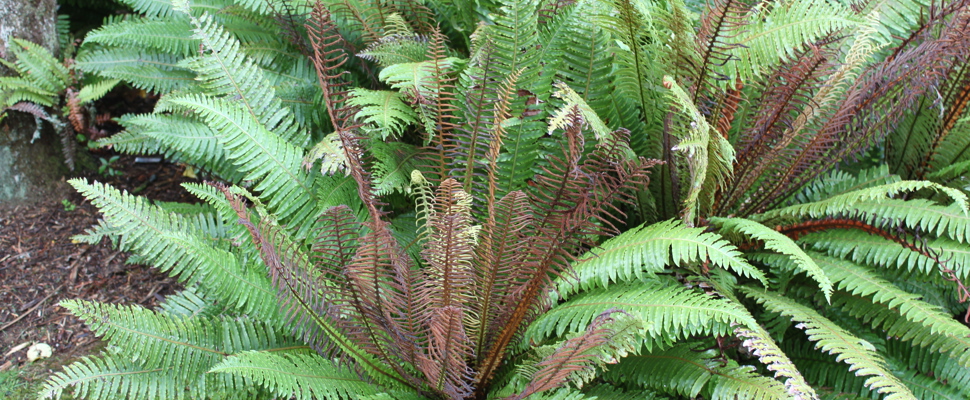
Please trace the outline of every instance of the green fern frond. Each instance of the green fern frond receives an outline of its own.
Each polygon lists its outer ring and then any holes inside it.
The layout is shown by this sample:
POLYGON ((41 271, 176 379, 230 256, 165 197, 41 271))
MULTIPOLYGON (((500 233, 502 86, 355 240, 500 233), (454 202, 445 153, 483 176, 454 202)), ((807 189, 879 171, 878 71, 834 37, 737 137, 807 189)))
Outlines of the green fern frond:
POLYGON ((200 39, 194 37, 191 30, 192 26, 187 18, 169 19, 161 19, 138 17, 134 17, 104 25, 90 32, 85 35, 85 44, 96 43, 108 46, 150 49, 180 57, 186 57, 199 52, 200 39))
POLYGON ((377 195, 384 195, 395 191, 406 193, 410 191, 411 172, 418 169, 420 152, 413 146, 403 143, 372 140, 370 149, 375 161, 373 166, 374 190, 377 195))
POLYGON ((921 374, 917 371, 911 370, 896 371, 896 376, 911 389, 914 394, 921 400, 961 400, 966 399, 966 394, 949 385, 945 385, 931 377, 921 374))
POLYGON ((749 238, 763 242, 766 248, 787 256, 793 261, 793 267, 805 272, 818 283, 827 301, 830 301, 833 288, 832 282, 823 270, 792 240, 786 236, 757 222, 742 218, 710 218, 711 222, 719 226, 722 232, 742 234, 749 238))
POLYGON ((349 368, 341 366, 310 351, 294 351, 278 352, 250 351, 233 355, 211 368, 208 372, 239 376, 255 382, 281 398, 293 398, 302 400, 319 399, 341 400, 354 399, 375 395, 379 393, 374 385, 349 368))
POLYGON ((72 81, 68 68, 55 58, 49 50, 37 44, 21 39, 12 38, 7 45, 9 50, 16 59, 14 63, 3 61, 4 65, 19 73, 21 77, 48 92, 59 93, 63 92, 72 81))
POLYGON ((546 338, 581 330, 598 315, 611 308, 622 310, 645 322, 645 345, 652 347, 658 344, 668 344, 678 338, 707 334, 728 335, 733 332, 732 323, 753 327, 758 323, 738 304, 726 299, 719 299, 670 282, 646 280, 620 284, 608 289, 590 290, 557 305, 541 316, 525 330, 523 343, 540 343, 546 338))
MULTIPOLYGON (((751 14, 751 21, 740 35, 732 40, 734 45, 731 54, 737 58, 721 69, 736 69, 738 78, 744 82, 755 81, 774 66, 792 59, 805 47, 832 33, 851 30, 861 23, 861 18, 846 5, 818 0, 801 1, 760 5, 751 14)), ((733 82, 733 78, 726 81, 733 82)))
POLYGON ((580 258, 573 266, 574 279, 562 279, 559 285, 559 292, 564 296, 582 290, 600 287, 606 287, 612 282, 618 282, 638 280, 662 271, 668 265, 680 265, 703 262, 708 259, 712 264, 758 280, 767 286, 767 279, 762 272, 747 262, 736 248, 717 234, 708 232, 701 228, 691 228, 676 220, 671 220, 632 229, 609 240, 580 258))
POLYGON ((427 37, 410 32, 405 33, 400 32, 387 35, 372 43, 357 55, 363 59, 375 62, 382 67, 386 67, 397 64, 408 63, 416 63, 428 60, 429 45, 427 37))
POLYGON ((189 317, 198 316, 213 317, 224 311, 224 308, 214 304, 214 302, 206 298, 193 287, 189 287, 177 293, 165 297, 164 301, 160 303, 158 309, 165 314, 175 316, 189 317))
MULTIPOLYGON (((808 235, 800 240, 816 250, 825 252, 830 255, 850 260, 860 264, 873 265, 888 268, 898 268, 917 272, 924 275, 937 274, 940 267, 937 261, 918 252, 913 251, 885 238, 854 230, 844 230, 840 229, 819 232, 808 235)), ((963 279, 970 275, 970 245, 944 238, 925 239, 925 247, 940 254, 940 260, 946 260, 946 267, 954 270, 957 276, 963 279)))
POLYGON ((198 235, 182 217, 162 212, 158 207, 150 205, 146 199, 129 195, 109 186, 96 183, 89 184, 78 178, 69 182, 96 205, 104 216, 105 221, 114 229, 113 233, 123 236, 122 249, 133 251, 145 257, 152 265, 179 277, 185 284, 205 283, 222 302, 237 308, 241 311, 270 321, 275 320, 277 312, 275 292, 265 272, 242 264, 237 257, 222 248, 216 247, 198 235))
MULTIPOLYGON (((164 114, 127 115, 120 119, 120 123, 127 128, 125 135, 134 137, 144 136, 163 146, 164 151, 178 157, 179 161, 193 165, 205 171, 209 171, 230 182, 238 182, 242 180, 242 174, 228 161, 226 152, 220 144, 216 133, 197 118, 174 114, 164 114)), ((113 145, 119 141, 113 136, 98 142, 104 145, 113 145)), ((124 150, 128 150, 131 145, 126 143, 124 150)))
POLYGON ((163 98, 156 107, 156 112, 175 109, 195 111, 214 130, 219 133, 218 138, 227 153, 227 158, 236 163, 239 170, 246 175, 246 179, 257 182, 253 188, 281 220, 285 221, 298 229, 298 236, 305 236, 314 225, 310 222, 317 212, 313 198, 312 182, 302 169, 303 151, 266 129, 242 106, 224 99, 198 95, 183 95, 163 98))
POLYGON ((303 144, 305 139, 301 134, 290 110, 282 106, 273 89, 253 60, 246 55, 239 42, 209 15, 205 14, 198 19, 192 18, 196 38, 200 39, 205 49, 209 51, 203 56, 186 60, 183 64, 198 73, 202 88, 208 96, 229 98, 265 128, 286 140, 298 144, 303 144))
POLYGON ((134 398, 143 399, 185 399, 187 395, 184 384, 175 375, 172 367, 162 368, 140 366, 128 360, 126 356, 118 355, 104 355, 100 356, 86 356, 70 364, 47 379, 37 399, 62 399, 65 391, 73 388, 70 398, 101 399, 134 398))
POLYGON ((786 392, 795 399, 805 400, 818 399, 818 395, 798 370, 787 354, 781 349, 766 330, 759 325, 750 327, 736 326, 735 331, 737 337, 743 339, 741 345, 757 357, 766 367, 769 371, 773 371, 776 378, 780 377, 785 378, 784 384, 786 392))
MULTIPOLYGON (((206 384, 219 384, 209 381, 206 371, 231 354, 251 350, 265 350, 274 351, 304 347, 276 330, 270 324, 254 321, 248 318, 206 317, 202 316, 184 317, 154 312, 137 306, 129 307, 81 301, 65 301, 60 304, 80 317, 98 335, 113 345, 118 346, 133 363, 143 368, 170 369, 170 374, 194 391, 205 390, 206 384)), ((222 379, 222 383, 231 387, 235 384, 246 385, 244 380, 222 379)))
POLYGON ((887 340, 886 349, 887 354, 904 366, 934 377, 940 382, 945 382, 950 386, 961 391, 965 398, 970 396, 970 368, 959 364, 957 360, 944 353, 939 353, 928 348, 915 346, 898 340, 891 339, 887 340))
MULTIPOLYGON (((837 195, 821 201, 795 205, 774 210, 755 216, 760 221, 770 221, 777 218, 818 218, 859 211, 869 211, 858 206, 864 204, 874 204, 891 203, 893 200, 892 196, 906 192, 910 192, 927 189, 937 191, 950 197, 954 203, 955 209, 966 218, 968 212, 967 195, 957 190, 927 181, 899 181, 882 185, 857 190, 837 195)), ((885 218, 890 216, 881 213, 879 215, 885 218)))
POLYGON ((888 164, 883 164, 879 166, 863 170, 854 175, 838 169, 832 171, 820 177, 808 185, 794 197, 795 202, 800 203, 818 202, 834 196, 839 195, 866 188, 899 182, 901 178, 890 173, 888 164))
POLYGON ((80 52, 76 60, 76 66, 82 71, 96 74, 106 78, 121 79, 137 88, 156 93, 168 93, 176 90, 190 87, 195 81, 195 73, 179 66, 180 58, 166 53, 153 51, 128 48, 115 48, 84 51, 80 52))
POLYGON ((386 140, 390 136, 399 138, 407 126, 418 121, 418 116, 410 106, 406 104, 400 93, 392 91, 377 91, 358 88, 351 90, 347 102, 349 106, 360 108, 355 117, 364 123, 373 125, 382 140, 386 140))
POLYGON ((888 370, 885 362, 876 352, 872 344, 856 337, 812 309, 783 296, 760 289, 743 286, 738 290, 763 305, 768 311, 791 317, 806 334, 809 340, 816 343, 816 348, 822 351, 836 354, 839 361, 845 362, 856 375, 868 377, 864 384, 872 390, 886 395, 886 400, 908 399, 917 400, 911 391, 888 370))
MULTIPOLYGON (((168 18, 179 14, 176 11, 172 0, 117 0, 121 3, 130 7, 135 11, 148 17, 161 18, 168 18)), ((214 12, 218 11, 235 2, 231 0, 194 0, 190 3, 186 2, 188 7, 194 10, 214 12)))
POLYGON ((108 79, 86 84, 81 88, 77 95, 77 97, 81 104, 85 104, 90 103, 103 97, 115 87, 121 81, 118 79, 108 79))

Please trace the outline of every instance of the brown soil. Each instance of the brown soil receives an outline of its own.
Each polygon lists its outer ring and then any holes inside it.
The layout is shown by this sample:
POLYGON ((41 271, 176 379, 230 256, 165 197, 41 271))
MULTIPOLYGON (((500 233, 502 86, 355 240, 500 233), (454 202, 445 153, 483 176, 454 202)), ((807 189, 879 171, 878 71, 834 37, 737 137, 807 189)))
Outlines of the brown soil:
MULTIPOLYGON (((100 218, 98 210, 72 189, 59 197, 34 204, 0 205, 0 372, 22 366, 26 361, 26 347, 11 352, 24 343, 41 342, 52 346, 56 359, 65 360, 96 352, 100 342, 83 323, 57 304, 60 300, 77 299, 153 307, 166 295, 180 289, 178 282, 153 268, 141 265, 126 265, 128 254, 114 249, 106 240, 96 245, 73 242, 72 236, 83 233, 100 218)), ((113 166, 124 174, 116 177, 90 176, 88 180, 99 180, 153 199, 169 201, 196 201, 178 185, 191 179, 183 177, 183 167, 167 163, 135 164, 134 157, 123 157, 113 166)))

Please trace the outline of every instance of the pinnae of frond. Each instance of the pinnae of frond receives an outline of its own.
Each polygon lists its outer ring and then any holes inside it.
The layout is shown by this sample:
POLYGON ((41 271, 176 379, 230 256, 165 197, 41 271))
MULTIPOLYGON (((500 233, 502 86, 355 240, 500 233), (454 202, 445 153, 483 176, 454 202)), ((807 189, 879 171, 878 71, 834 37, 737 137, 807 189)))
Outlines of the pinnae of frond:
POLYGON ((336 132, 355 129, 361 125, 354 126, 354 120, 355 108, 345 105, 348 94, 346 88, 350 83, 342 76, 348 72, 339 69, 348 61, 348 57, 343 48, 344 40, 338 32, 330 11, 322 2, 317 2, 313 7, 309 22, 306 26, 313 51, 312 61, 317 72, 318 80, 323 92, 326 107, 331 121, 336 132))
MULTIPOLYGON (((961 303, 970 301, 970 290, 957 275, 955 271, 947 266, 950 260, 941 259, 941 252, 929 247, 924 237, 922 237, 917 226, 916 231, 911 233, 898 226, 894 232, 860 220, 865 217, 857 219, 847 218, 830 218, 800 222, 795 224, 775 227, 778 231, 795 240, 810 233, 833 229, 856 229, 892 241, 907 249, 932 259, 939 267, 941 273, 945 279, 957 285, 961 303)), ((970 322, 970 304, 964 318, 964 322, 970 322)))
POLYGON ((453 141, 453 131, 457 126, 455 113, 459 110, 452 104, 456 103, 454 77, 445 69, 446 47, 447 37, 436 28, 429 37, 428 57, 431 61, 426 65, 429 81, 419 82, 417 95, 418 106, 430 109, 435 118, 434 136, 428 141, 431 145, 430 151, 432 155, 432 166, 437 174, 429 179, 433 182, 439 183, 447 178, 451 149, 459 145, 453 141))

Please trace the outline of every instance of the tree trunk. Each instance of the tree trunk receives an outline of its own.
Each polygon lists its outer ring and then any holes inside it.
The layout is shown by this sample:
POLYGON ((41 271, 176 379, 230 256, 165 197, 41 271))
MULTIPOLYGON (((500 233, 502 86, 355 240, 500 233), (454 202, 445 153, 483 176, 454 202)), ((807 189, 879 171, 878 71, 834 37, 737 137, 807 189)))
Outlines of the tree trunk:
MULTIPOLYGON (((50 127, 42 125, 40 131, 40 138, 34 140, 35 133, 38 129, 33 117, 17 112, 11 112, 0 125, 0 202, 34 200, 53 195, 56 188, 61 187, 61 178, 66 169, 59 148, 59 139, 50 127)), ((20 38, 45 46, 56 54, 58 43, 56 28, 56 14, 57 6, 55 0, 0 0, 0 57, 12 62, 6 49, 11 38, 20 38)), ((0 65, 0 75, 7 76, 12 72, 0 65)))

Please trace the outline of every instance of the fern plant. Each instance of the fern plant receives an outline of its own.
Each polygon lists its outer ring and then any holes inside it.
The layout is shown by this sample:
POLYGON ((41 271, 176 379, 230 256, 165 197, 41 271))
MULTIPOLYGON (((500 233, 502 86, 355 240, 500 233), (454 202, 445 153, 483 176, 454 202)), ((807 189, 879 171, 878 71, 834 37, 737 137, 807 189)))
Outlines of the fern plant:
MULTIPOLYGON (((76 134, 87 134, 90 119, 85 107, 106 94, 119 80, 92 82, 79 90, 79 79, 69 58, 61 61, 54 57, 48 49, 34 43, 20 39, 12 38, 9 47, 11 61, 0 59, 1 63, 18 76, 0 76, 0 122, 4 119, 10 111, 29 114, 34 117, 36 127, 31 139, 31 143, 40 137, 44 122, 49 123, 61 139, 65 162, 72 171, 75 167, 76 134)), ((58 19, 59 32, 67 31, 66 20, 58 19)))
POLYGON ((970 369, 970 330, 953 316, 965 312, 968 205, 965 184, 965 72, 970 44, 970 3, 792 1, 775 3, 651 1, 479 1, 474 8, 460 2, 320 2, 308 13, 305 2, 203 0, 189 3, 128 0, 141 15, 112 19, 88 38, 77 58, 82 70, 164 94, 154 113, 122 117, 127 130, 102 142, 125 152, 160 152, 209 172, 223 184, 186 186, 204 205, 154 203, 97 183, 73 182, 106 216, 82 240, 112 237, 118 245, 185 282, 188 288, 154 311, 77 302, 67 304, 110 341, 107 352, 71 365, 50 380, 42 395, 55 398, 70 386, 77 397, 446 398, 948 399, 966 398, 970 369))

